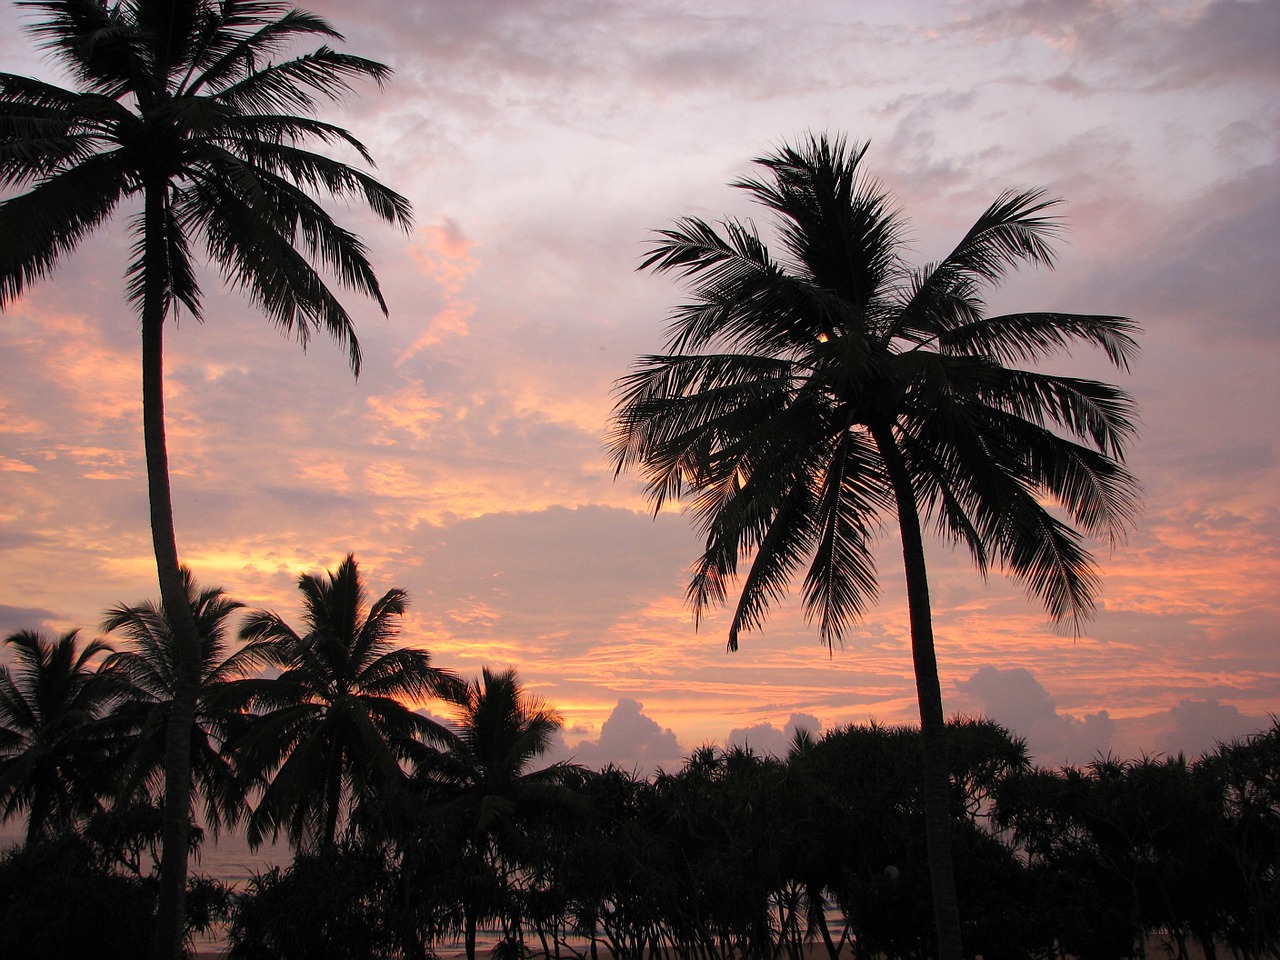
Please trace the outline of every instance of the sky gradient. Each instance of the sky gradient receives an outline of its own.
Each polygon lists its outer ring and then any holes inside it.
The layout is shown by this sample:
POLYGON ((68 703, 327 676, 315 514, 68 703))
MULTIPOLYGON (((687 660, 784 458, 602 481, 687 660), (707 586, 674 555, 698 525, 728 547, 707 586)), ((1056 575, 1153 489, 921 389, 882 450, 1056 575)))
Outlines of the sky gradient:
MULTIPOLYGON (((1001 190, 1042 186, 1063 199, 1070 229, 1056 271, 1025 271, 991 298, 992 308, 1125 314, 1141 323, 1143 355, 1123 384, 1140 404, 1142 430, 1129 464, 1143 484, 1144 510, 1125 544, 1097 546, 1104 586, 1098 615, 1079 639, 1055 634, 1039 607, 996 572, 985 584, 961 553, 928 544, 946 711, 987 714, 1013 727, 1045 764, 1204 748, 1265 726, 1280 709, 1280 416, 1280 60, 1280 4, 1265 2, 829 2, 538 0, 456 3, 304 3, 346 33, 345 49, 392 65, 392 83, 325 112, 371 147, 381 180, 413 200, 418 226, 405 237, 356 209, 337 213, 369 242, 391 315, 352 298, 366 365, 355 381, 340 347, 316 338, 305 353, 210 275, 205 324, 182 320, 166 342, 168 425, 179 550, 200 581, 297 622, 296 578, 355 554, 374 592, 402 586, 412 601, 401 639, 465 676, 509 665, 566 718, 564 754, 585 762, 672 766, 692 746, 729 739, 780 750, 792 727, 916 720, 899 552, 890 525, 880 541, 881 600, 830 656, 792 601, 731 655, 724 651, 726 616, 711 616, 695 633, 683 589, 699 540, 679 511, 651 517, 635 476, 612 477, 603 441, 614 385, 637 355, 661 348, 665 318, 683 293, 671 279, 635 272, 653 230, 680 216, 755 216, 744 195, 728 187, 761 154, 812 129, 872 141, 866 162, 911 218, 916 263, 942 257, 1001 190)), ((147 526, 136 321, 123 302, 127 210, 0 318, 0 635, 23 628, 95 630, 107 606, 157 594, 147 526)), ((24 15, 8 0, 0 9, 0 70, 57 78, 18 28, 24 15)), ((1055 370, 1116 378, 1098 358, 1081 354, 1055 370)))

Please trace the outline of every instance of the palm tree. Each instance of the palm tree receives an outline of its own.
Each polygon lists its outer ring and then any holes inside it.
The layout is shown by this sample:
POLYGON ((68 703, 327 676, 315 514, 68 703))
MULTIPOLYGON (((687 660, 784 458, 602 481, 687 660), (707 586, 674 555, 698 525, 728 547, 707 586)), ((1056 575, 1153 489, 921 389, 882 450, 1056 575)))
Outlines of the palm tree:
POLYGON ((454 695, 459 682, 449 671, 432 666, 427 651, 401 647, 392 642, 407 605, 407 593, 394 588, 369 605, 356 560, 349 554, 337 570, 322 577, 304 573, 297 583, 303 595, 305 631, 298 633, 274 612, 258 610, 247 615, 239 635, 249 643, 243 655, 283 671, 277 678, 240 681, 241 702, 258 714, 250 728, 230 746, 238 764, 264 784, 261 799, 249 819, 248 839, 255 844, 283 830, 297 848, 333 848, 342 811, 395 789, 404 779, 401 764, 419 738, 447 741, 445 730, 401 701, 454 695))
POLYGON ((897 515, 907 584, 913 661, 922 726, 929 856, 940 957, 957 960, 961 954, 949 832, 941 702, 921 523, 932 523, 944 539, 964 544, 981 573, 994 564, 1020 579, 1056 620, 1076 626, 1091 612, 1099 579, 1079 531, 1118 538, 1136 510, 1136 484, 1121 462, 1134 429, 1132 400, 1110 384, 1022 369, 1079 343, 1099 347, 1123 370, 1136 354, 1135 327, 1126 318, 1042 312, 987 317, 980 295, 1020 264, 1053 265, 1052 244, 1062 225, 1049 211, 1056 202, 1038 191, 1001 194, 942 262, 915 270, 904 263, 900 248, 906 225, 881 187, 861 172, 866 147, 815 135, 756 161, 766 176, 734 183, 775 214, 784 260, 775 260, 751 222, 682 219, 660 233, 642 266, 689 280, 692 300, 675 311, 664 355, 644 357, 622 382, 610 437, 615 469, 640 468, 655 508, 687 494, 707 542, 688 589, 696 616, 724 598, 742 557, 753 554, 729 628, 728 648, 736 649, 741 631, 757 627, 803 567, 805 608, 827 645, 836 644, 876 597, 877 579, 872 547, 883 515, 897 515))
POLYGON ((560 716, 540 699, 526 694, 513 667, 496 673, 485 667, 480 678, 469 681, 449 698, 456 707, 446 752, 416 749, 415 775, 418 784, 445 801, 448 819, 464 826, 462 863, 489 874, 464 883, 465 948, 468 960, 475 958, 477 923, 483 913, 500 912, 499 861, 504 856, 518 861, 523 843, 521 821, 535 812, 562 808, 574 799, 565 782, 577 774, 580 768, 565 762, 530 770, 530 766, 549 749, 562 724, 560 716))
POLYGON ((0 668, 0 823, 25 810, 27 814, 26 845, 31 846, 54 832, 66 830, 101 808, 101 800, 108 792, 109 776, 106 769, 106 742, 99 722, 122 690, 111 672, 98 669, 91 661, 111 648, 97 639, 81 646, 75 629, 54 640, 34 631, 22 630, 5 639, 15 652, 13 665, 0 668))
MULTIPOLYGON (((162 793, 167 727, 177 681, 178 659, 175 629, 158 603, 149 601, 132 605, 121 604, 108 611, 101 627, 106 633, 121 632, 131 643, 131 648, 113 654, 103 665, 129 683, 129 693, 113 712, 111 721, 129 732, 129 747, 117 774, 120 800, 157 797, 162 793)), ((245 788, 221 748, 232 735, 239 714, 223 702, 237 680, 249 674, 255 665, 243 651, 228 654, 228 617, 245 605, 226 596, 221 588, 200 589, 185 565, 182 570, 188 601, 202 642, 201 676, 195 721, 191 733, 192 776, 204 798, 204 819, 215 831, 237 820, 245 804, 245 788)))
POLYGON ((23 6, 42 14, 30 33, 74 79, 75 89, 0 72, 0 186, 27 190, 0 203, 0 310, 20 296, 129 199, 141 203, 129 226, 134 241, 126 273, 128 298, 140 315, 142 338, 143 422, 152 536, 162 601, 179 638, 179 668, 167 744, 164 846, 156 956, 175 957, 180 947, 190 801, 189 744, 200 678, 199 635, 186 603, 173 524, 163 406, 163 325, 182 306, 199 320, 203 303, 191 239, 202 240, 208 258, 278 326, 305 342, 321 328, 347 347, 354 372, 361 357, 351 318, 316 266, 387 309, 361 240, 338 225, 313 197, 313 192, 362 201, 386 221, 410 227, 409 202, 358 169, 307 149, 311 144, 347 146, 371 163, 366 149, 346 131, 312 116, 319 103, 342 96, 358 80, 384 81, 391 71, 384 65, 322 46, 298 57, 287 56, 295 41, 341 39, 324 19, 271 0, 23 0, 23 6))

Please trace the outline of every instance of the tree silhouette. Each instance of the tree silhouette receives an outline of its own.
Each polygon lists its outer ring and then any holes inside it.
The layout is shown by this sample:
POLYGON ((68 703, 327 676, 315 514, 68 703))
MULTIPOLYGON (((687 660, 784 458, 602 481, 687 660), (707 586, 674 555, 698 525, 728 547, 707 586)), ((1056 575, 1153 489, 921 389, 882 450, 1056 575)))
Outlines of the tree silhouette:
POLYGON ((1235 950, 1257 956, 1280 953, 1280 721, 1273 714, 1269 728, 1250 737, 1220 747, 1200 764, 1221 784, 1223 830, 1220 839, 1232 864, 1227 882, 1218 884, 1227 889, 1230 902, 1227 940, 1235 950))
POLYGON ((404 590, 391 589, 370 605, 355 558, 349 554, 337 570, 322 577, 304 573, 297 583, 303 597, 305 631, 299 634, 274 612, 256 610, 247 615, 239 635, 249 642, 243 654, 284 671, 273 679, 247 679, 236 684, 242 703, 259 714, 247 731, 230 746, 238 764, 265 785, 260 800, 249 819, 249 841, 254 844, 283 829, 296 847, 332 848, 343 809, 395 788, 404 777, 401 766, 418 737, 445 742, 449 734, 400 700, 454 695, 460 682, 448 671, 432 666, 427 651, 405 648, 392 643, 408 601, 404 590))
POLYGON ((1121 462, 1134 428, 1131 398, 1111 385, 1022 368, 1081 344, 1100 347, 1112 364, 1125 369, 1136 352, 1133 323, 1121 317, 1040 312, 987 317, 980 294, 1022 263, 1050 266, 1061 222, 1048 213, 1055 202, 1039 192, 1001 194, 944 260, 921 269, 908 268, 900 255, 905 223, 884 191, 860 168, 866 148, 816 135, 756 161, 766 175, 734 183, 776 215, 777 236, 788 259, 776 260, 751 223, 686 218, 661 231, 642 267, 687 278, 692 299, 675 311, 664 354, 643 357, 621 383, 610 439, 616 471, 639 467, 655 509, 686 494, 707 542, 688 589, 696 615, 724 599, 743 556, 752 556, 729 627, 728 648, 736 650, 741 632, 759 625, 802 568, 804 605, 826 644, 836 644, 876 597, 877 577, 872 547, 882 516, 895 516, 902 544, 923 748, 928 850, 940 958, 958 960, 962 954, 949 831, 947 762, 922 525, 931 522, 945 539, 966 545, 980 572, 996 564, 1022 581, 1056 620, 1076 625, 1091 612, 1099 576, 1077 530, 1116 538, 1136 510, 1136 484, 1121 462))
MULTIPOLYGON (((120 801, 149 800, 162 794, 167 725, 177 683, 178 655, 175 631, 158 603, 148 601, 131 605, 120 604, 108 611, 101 626, 106 633, 118 633, 130 640, 130 647, 113 654, 103 665, 129 683, 128 693, 112 713, 111 722, 128 733, 128 749, 121 758, 117 774, 120 801)), ((254 669, 252 658, 242 652, 229 652, 227 619, 244 605, 227 597, 221 588, 201 589, 185 566, 182 570, 188 600, 201 640, 201 673, 196 714, 191 733, 192 776, 204 801, 204 821, 215 830, 237 821, 245 805, 245 787, 222 751, 241 715, 224 700, 231 686, 254 669)))
POLYGON ((25 810, 27 815, 26 845, 30 846, 56 832, 64 832, 99 809, 109 790, 110 777, 106 767, 106 742, 100 720, 123 691, 114 674, 97 670, 91 661, 112 649, 98 639, 81 645, 74 630, 54 640, 33 631, 20 631, 5 638, 16 654, 12 665, 0 668, 0 822, 25 810))
POLYGON ((358 372, 361 357, 351 318, 318 268, 387 309, 363 244, 319 206, 314 192, 363 202, 386 221, 410 226, 409 202, 358 169, 307 149, 312 144, 349 147, 370 163, 366 149, 346 131, 312 116, 319 103, 340 97, 358 80, 384 81, 388 67, 323 46, 297 57, 287 55, 296 40, 342 38, 324 19, 271 0, 32 0, 22 5, 42 15, 29 29, 35 39, 70 75, 74 88, 0 72, 0 185, 29 189, 0 203, 0 309, 20 296, 131 198, 141 203, 129 226, 134 240, 126 273, 128 298, 141 319, 144 434, 152 535, 162 602, 180 641, 178 673, 166 752, 165 833, 156 957, 165 960, 179 953, 191 784, 188 750, 200 675, 199 637, 185 600, 174 531, 163 407, 163 325, 181 306, 200 319, 203 301, 191 241, 202 241, 209 260, 279 327, 305 341, 320 328, 348 347, 352 369, 358 372))
POLYGON ((514 669, 492 671, 485 667, 480 678, 468 681, 449 698, 454 705, 453 727, 443 752, 417 750, 414 777, 418 787, 441 803, 441 815, 461 827, 460 864, 465 874, 462 884, 465 950, 468 960, 475 959, 477 923, 487 916, 508 916, 510 871, 502 870, 502 862, 519 863, 528 839, 522 827, 531 814, 572 802, 564 781, 578 769, 562 762, 531 770, 531 765, 548 750, 563 721, 540 699, 526 694, 514 669))

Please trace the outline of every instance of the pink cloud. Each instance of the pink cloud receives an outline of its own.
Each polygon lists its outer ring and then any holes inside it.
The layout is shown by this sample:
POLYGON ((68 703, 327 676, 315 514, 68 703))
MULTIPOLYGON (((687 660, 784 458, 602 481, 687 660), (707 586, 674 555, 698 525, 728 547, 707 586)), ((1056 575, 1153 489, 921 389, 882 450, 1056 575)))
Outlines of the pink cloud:
POLYGON ((619 700, 600 730, 599 738, 595 741, 583 739, 569 750, 575 761, 595 768, 612 762, 626 769, 633 769, 644 775, 651 774, 657 767, 678 765, 686 752, 671 729, 662 727, 643 712, 643 704, 631 698, 624 697, 619 700))

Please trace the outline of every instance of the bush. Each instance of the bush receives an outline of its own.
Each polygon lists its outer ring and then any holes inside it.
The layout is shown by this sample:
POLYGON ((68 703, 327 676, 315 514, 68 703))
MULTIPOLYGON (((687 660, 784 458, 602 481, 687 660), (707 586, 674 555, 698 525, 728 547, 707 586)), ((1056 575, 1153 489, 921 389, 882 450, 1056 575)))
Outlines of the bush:
POLYGON ((117 960, 131 960, 150 953, 155 899, 155 882, 116 873, 100 862, 93 848, 81 838, 69 837, 7 851, 0 859, 0 956, 10 960, 117 960))
POLYGON ((400 956, 393 919, 386 906, 396 902, 391 878, 380 855, 351 848, 340 848, 322 853, 301 855, 285 870, 276 867, 251 879, 248 890, 233 897, 230 960, 237 960, 359 960, 378 960, 400 956))
MULTIPOLYGON (((120 869, 119 851, 74 834, 24 847, 16 847, 0 855, 0 956, 6 960, 131 960, 151 954, 157 884, 156 878, 120 869)), ((202 932, 228 917, 230 905, 228 887, 212 878, 196 876, 188 881, 186 933, 202 932)))

